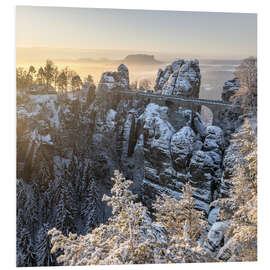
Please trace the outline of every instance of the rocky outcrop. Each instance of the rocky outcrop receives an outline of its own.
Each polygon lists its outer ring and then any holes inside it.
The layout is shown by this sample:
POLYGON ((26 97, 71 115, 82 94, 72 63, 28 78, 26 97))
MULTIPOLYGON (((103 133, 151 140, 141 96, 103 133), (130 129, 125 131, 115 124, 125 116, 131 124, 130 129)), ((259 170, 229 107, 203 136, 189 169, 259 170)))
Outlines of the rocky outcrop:
POLYGON ((193 145, 195 141, 195 132, 189 127, 184 127, 174 134, 173 135, 171 139, 171 156, 173 161, 174 167, 178 170, 182 170, 180 169, 186 170, 187 165, 192 153, 193 149, 193 145))
POLYGON ((120 89, 125 90, 129 89, 129 72, 127 67, 123 64, 121 64, 116 72, 108 71, 110 72, 104 72, 99 83, 97 90, 97 94, 105 90, 109 90, 120 89))
MULTIPOLYGON (((198 131, 188 126, 181 127, 177 132, 169 123, 168 114, 168 108, 151 103, 147 107, 142 119, 144 119, 144 170, 145 172, 143 186, 144 201, 149 203, 149 207, 157 194, 165 192, 175 197, 181 197, 182 189, 183 186, 188 180, 195 189, 194 194, 197 209, 203 210, 207 215, 209 211, 209 205, 215 196, 214 191, 214 185, 218 178, 221 167, 222 156, 224 145, 223 131, 218 127, 212 126, 201 128, 205 132, 204 137, 200 135, 198 131)), ((190 120, 193 121, 200 116, 196 115, 190 120)))
POLYGON ((240 80, 238 78, 234 78, 234 79, 226 81, 224 84, 222 94, 222 100, 226 101, 230 101, 230 97, 234 95, 240 88, 240 80))
MULTIPOLYGON (((216 119, 217 122, 219 127, 223 130, 225 138, 228 147, 228 145, 231 134, 242 124, 242 120, 241 116, 243 113, 242 109, 239 107, 233 107, 229 109, 224 109, 223 111, 219 111, 218 116, 216 119)), ((221 95, 222 100, 227 102, 231 102, 231 98, 240 88, 240 81, 238 78, 234 78, 234 79, 226 81, 224 85, 222 94, 221 95)))
POLYGON ((225 146, 224 136, 223 132, 221 128, 216 126, 208 126, 206 129, 206 136, 204 142, 203 149, 206 151, 213 151, 219 154, 221 154, 221 153, 225 146))
POLYGON ((199 94, 201 78, 199 64, 198 60, 190 61, 178 60, 169 65, 164 69, 166 70, 159 69, 158 72, 154 89, 159 92, 165 95, 178 95, 188 97, 193 97, 198 98, 199 94))
POLYGON ((172 162, 170 148, 170 143, 172 135, 175 133, 175 130, 168 120, 168 108, 160 106, 156 104, 150 103, 143 114, 140 119, 142 122, 143 129, 144 151, 144 166, 143 193, 144 198, 150 207, 151 205, 151 199, 155 199, 155 196, 160 192, 159 188, 166 188, 178 191, 182 184, 178 182, 179 178, 177 172, 172 167, 172 162), (151 192, 147 191, 151 190, 151 192))
POLYGON ((214 223, 209 231, 207 236, 210 250, 212 251, 216 251, 217 248, 224 244, 224 234, 225 230, 229 227, 230 222, 226 222, 228 221, 224 222, 216 222, 214 223))

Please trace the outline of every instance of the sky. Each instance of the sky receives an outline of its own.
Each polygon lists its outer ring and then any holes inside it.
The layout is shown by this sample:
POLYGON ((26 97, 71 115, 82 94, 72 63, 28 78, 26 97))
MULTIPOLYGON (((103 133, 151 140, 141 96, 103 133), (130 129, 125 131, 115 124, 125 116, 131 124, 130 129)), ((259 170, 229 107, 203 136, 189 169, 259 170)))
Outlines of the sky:
POLYGON ((16 11, 16 48, 20 47, 68 48, 79 50, 123 51, 127 52, 136 51, 148 52, 157 55, 175 55, 214 59, 239 59, 257 55, 257 14, 233 13, 182 12, 178 11, 121 10, 113 9, 104 9, 49 7, 39 7, 17 6, 16 11))

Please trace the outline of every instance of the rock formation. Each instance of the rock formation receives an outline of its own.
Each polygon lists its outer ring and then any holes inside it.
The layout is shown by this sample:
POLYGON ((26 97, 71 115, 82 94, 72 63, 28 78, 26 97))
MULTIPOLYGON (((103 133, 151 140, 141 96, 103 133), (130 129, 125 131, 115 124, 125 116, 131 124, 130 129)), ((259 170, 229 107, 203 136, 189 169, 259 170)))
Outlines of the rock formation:
MULTIPOLYGON (((230 108, 232 109, 227 109, 219 113, 219 125, 222 129, 227 140, 227 142, 230 138, 230 134, 234 132, 236 128, 240 126, 242 122, 242 118, 240 117, 243 111, 239 108, 230 108)), ((228 102, 230 102, 231 97, 240 89, 240 81, 238 78, 234 78, 234 79, 226 81, 224 84, 223 89, 221 96, 222 100, 228 102)))
POLYGON ((239 90, 241 85, 240 84, 240 80, 238 78, 234 78, 234 79, 226 81, 224 84, 222 94, 222 100, 227 101, 229 101, 231 96, 232 96, 239 90))
POLYGON ((118 70, 117 72, 104 72, 102 76, 97 89, 97 93, 98 93, 105 90, 121 89, 125 90, 129 89, 129 74, 128 69, 124 64, 120 64, 122 65, 119 65, 118 70))
POLYGON ((159 69, 158 72, 154 89, 159 92, 165 95, 179 95, 181 96, 198 98, 199 94, 201 78, 199 64, 198 60, 190 61, 178 60, 169 65, 164 69, 166 70, 159 69))

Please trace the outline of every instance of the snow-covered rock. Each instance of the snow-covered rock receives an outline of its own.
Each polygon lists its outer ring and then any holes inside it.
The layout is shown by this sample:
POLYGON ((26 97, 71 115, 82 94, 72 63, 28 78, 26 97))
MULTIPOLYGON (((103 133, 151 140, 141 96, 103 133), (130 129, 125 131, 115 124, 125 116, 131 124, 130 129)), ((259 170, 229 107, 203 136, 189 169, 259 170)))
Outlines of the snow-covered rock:
MULTIPOLYGON (((153 103, 150 103, 146 108, 144 113, 141 117, 141 121, 143 121, 144 147, 145 170, 148 170, 148 166, 155 168, 157 163, 159 163, 158 170, 165 169, 170 166, 171 159, 170 150, 170 143, 171 137, 175 131, 173 127, 168 120, 168 108, 163 106, 163 107, 153 103)), ((158 174, 156 174, 152 176, 156 178, 158 174)), ((148 174, 151 175, 151 169, 148 174)))
POLYGON ((210 247, 214 250, 218 247, 219 247, 221 243, 224 239, 224 233, 225 231, 228 227, 230 223, 231 222, 225 221, 227 222, 216 222, 214 223, 209 231, 207 236, 210 247))
POLYGON ((204 143, 203 149, 206 151, 216 151, 219 153, 224 149, 225 145, 224 135, 222 130, 220 127, 214 126, 207 126, 206 131, 206 137, 204 143))
POLYGON ((211 225, 213 225, 217 220, 219 213, 220 209, 221 208, 217 206, 217 207, 212 208, 209 213, 208 216, 208 223, 211 225))
POLYGON ((189 168, 192 180, 195 181, 200 181, 206 172, 207 173, 211 173, 213 170, 214 166, 214 162, 211 156, 205 152, 203 151, 197 151, 193 153, 193 155, 190 161, 189 168))
POLYGON ((118 71, 115 72, 111 71, 105 72, 103 73, 101 78, 97 89, 97 93, 99 93, 107 90, 120 89, 126 90, 129 89, 129 72, 127 67, 123 64, 122 64, 118 66, 118 71))
POLYGON ((227 101, 229 101, 231 96, 232 96, 239 90, 241 86, 240 84, 240 80, 238 78, 234 78, 234 79, 226 81, 224 84, 222 94, 222 100, 227 101))
POLYGON ((174 164, 176 169, 185 169, 189 160, 189 156, 190 157, 193 150, 193 144, 195 140, 195 134, 193 130, 189 127, 183 127, 177 132, 172 136, 170 148, 173 161, 174 164))
POLYGON ((198 60, 191 61, 177 60, 172 63, 172 64, 167 66, 164 70, 159 69, 156 80, 155 89, 157 91, 162 91, 162 94, 167 95, 183 95, 189 97, 198 97, 199 95, 200 84, 201 78, 199 64, 198 60))
POLYGON ((196 112, 195 112, 193 120, 194 130, 200 135, 201 139, 205 138, 206 134, 206 127, 204 123, 201 118, 200 114, 196 112))

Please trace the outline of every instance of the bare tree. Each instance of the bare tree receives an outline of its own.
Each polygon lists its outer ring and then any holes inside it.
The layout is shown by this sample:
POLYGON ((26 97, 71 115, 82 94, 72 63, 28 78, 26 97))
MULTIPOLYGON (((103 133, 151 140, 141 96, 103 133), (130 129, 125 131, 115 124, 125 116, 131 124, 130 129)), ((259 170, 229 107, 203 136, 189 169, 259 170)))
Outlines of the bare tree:
POLYGON ((245 87, 248 90, 252 92, 257 91, 257 58, 253 57, 249 57, 249 58, 243 60, 243 62, 238 66, 236 72, 233 74, 240 79, 241 83, 241 87, 245 87))
POLYGON ((240 79, 241 87, 232 98, 232 101, 241 105, 245 111, 252 111, 256 110, 257 104, 257 58, 253 57, 249 57, 249 58, 243 60, 243 62, 238 66, 236 72, 233 74, 240 79))

